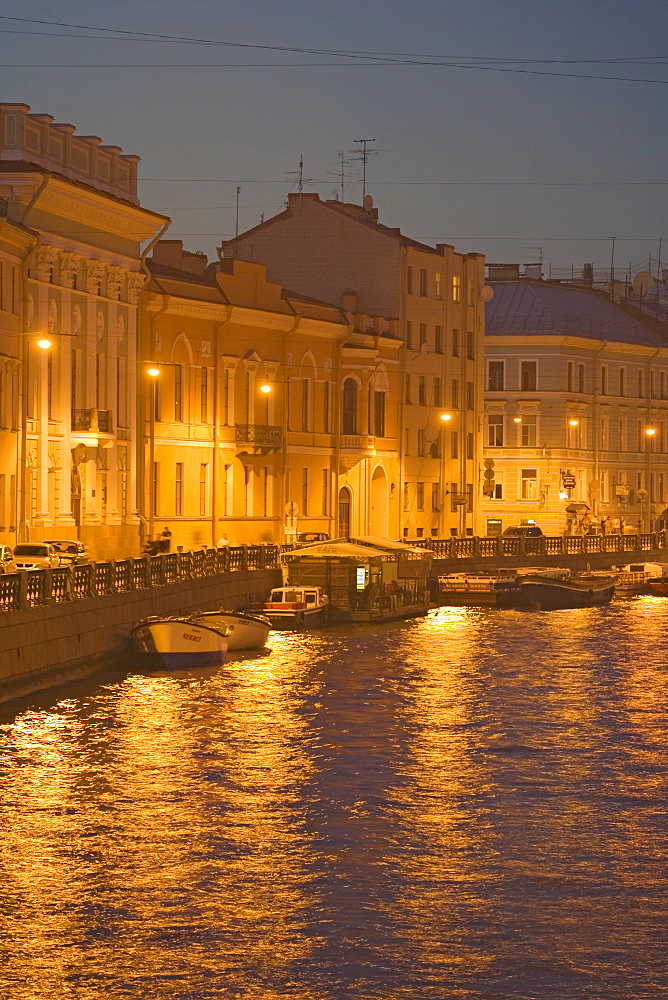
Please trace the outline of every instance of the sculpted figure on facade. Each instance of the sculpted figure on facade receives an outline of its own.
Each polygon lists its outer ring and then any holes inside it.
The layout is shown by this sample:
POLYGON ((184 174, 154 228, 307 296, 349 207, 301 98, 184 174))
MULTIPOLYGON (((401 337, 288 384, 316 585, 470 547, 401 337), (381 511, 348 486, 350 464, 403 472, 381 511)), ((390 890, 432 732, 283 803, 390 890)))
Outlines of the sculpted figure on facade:
POLYGON ((96 295, 100 293, 101 284, 104 273, 104 265, 98 261, 88 261, 86 264, 86 289, 88 293, 96 295))
POLYGON ((37 252, 37 272, 38 280, 45 282, 51 282, 53 271, 57 257, 57 251, 52 247, 40 247, 37 252))
POLYGON ((124 269, 118 266, 109 266, 107 269, 107 297, 111 299, 118 300, 120 296, 120 291, 124 275, 124 269))
POLYGON ((127 297, 129 302, 134 305, 138 304, 141 291, 146 279, 145 275, 138 272, 130 272, 127 277, 127 297))

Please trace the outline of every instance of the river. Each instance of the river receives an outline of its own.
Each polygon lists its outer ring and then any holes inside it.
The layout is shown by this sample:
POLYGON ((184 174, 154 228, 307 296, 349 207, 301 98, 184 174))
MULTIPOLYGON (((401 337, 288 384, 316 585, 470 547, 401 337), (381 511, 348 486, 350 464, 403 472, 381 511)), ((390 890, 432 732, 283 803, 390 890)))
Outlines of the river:
POLYGON ((136 671, 101 675, 0 707, 2 829, 0 853, 0 996, 5 1000, 214 1000, 498 1000, 620 1000, 665 997, 668 991, 668 779, 668 600, 641 596, 582 611, 444 609, 413 621, 270 635, 271 651, 210 670, 168 675, 136 671))

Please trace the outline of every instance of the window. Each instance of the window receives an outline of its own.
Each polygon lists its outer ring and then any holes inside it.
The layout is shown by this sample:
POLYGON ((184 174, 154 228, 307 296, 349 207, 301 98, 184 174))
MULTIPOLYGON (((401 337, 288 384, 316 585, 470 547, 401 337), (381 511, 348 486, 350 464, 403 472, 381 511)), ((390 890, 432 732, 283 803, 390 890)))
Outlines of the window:
POLYGON ((475 283, 473 279, 468 279, 467 284, 467 303, 470 307, 474 305, 475 298, 475 283))
MULTIPOLYGON (((47 354, 47 414, 49 419, 54 418, 54 380, 53 351, 49 350, 47 354)), ((98 354, 98 361, 100 357, 98 354)))
POLYGON ((302 379, 301 412, 301 427, 302 431, 308 431, 309 429, 310 392, 310 381, 307 379, 302 379))
POLYGON ((535 415, 528 414, 522 417, 521 432, 521 443, 522 447, 536 447, 537 435, 537 420, 535 415))
POLYGON ((535 361, 521 361, 520 366, 520 387, 521 391, 536 392, 536 370, 537 366, 535 361))
POLYGON ((322 471, 322 484, 321 507, 321 512, 323 516, 328 516, 329 512, 329 470, 325 468, 322 471))
POLYGON ((455 501, 455 496, 458 491, 458 483, 451 482, 450 487, 450 506, 451 512, 455 513, 458 512, 459 508, 455 501))
POLYGON ((460 301, 461 289, 461 280, 459 276, 453 276, 452 281, 452 298, 453 302, 457 303, 460 301))
POLYGON ((607 395, 608 379, 608 368, 606 364, 601 367, 601 391, 600 389, 602 395, 607 395))
POLYGON ((206 516, 208 512, 207 508, 208 488, 207 490, 208 478, 208 464, 200 464, 199 504, 199 512, 200 516, 206 516))
POLYGON ((641 399, 644 395, 644 381, 643 374, 644 374, 642 369, 638 369, 637 376, 637 396, 641 399))
POLYGON ((269 466, 263 466, 262 473, 262 514, 265 518, 270 515, 270 494, 271 470, 269 466))
POLYGON ((416 485, 416 502, 417 510, 424 511, 424 482, 418 482, 416 485))
POLYGON ((425 433, 423 429, 418 429, 417 434, 417 438, 418 456, 423 457, 425 456, 425 433))
POLYGON ((174 367, 174 418, 175 422, 182 422, 183 404, 182 368, 179 364, 174 367))
POLYGON ((425 298, 428 294, 428 273, 426 269, 420 269, 420 295, 425 298))
POLYGON ((488 361, 488 391, 504 391, 505 381, 505 361, 488 361))
POLYGON ((619 374, 619 393, 620 397, 625 396, 625 379, 626 371, 624 367, 620 367, 619 374))
POLYGON ((523 500, 537 500, 537 469, 521 469, 521 483, 520 498, 523 500))
POLYGON ((423 406, 426 405, 426 380, 425 376, 420 375, 418 379, 418 403, 423 406))
POLYGON ((419 343, 420 347, 427 344, 427 325, 424 323, 419 323, 419 343))
POLYGON ((466 410, 474 410, 474 387, 473 382, 467 381, 466 386, 466 410))
POLYGON ((227 426, 230 422, 230 371, 226 368, 224 372, 223 389, 223 424, 227 426))
POLYGON ((349 378, 345 380, 343 388, 343 423, 342 434, 357 434, 357 402, 358 388, 354 379, 349 378))
POLYGON ((441 378, 436 376, 433 383, 433 404, 438 407, 442 406, 441 378))
POLYGON ((609 450, 609 418, 607 415, 603 415, 600 419, 599 428, 599 445, 600 449, 605 451, 609 450))
POLYGON ((468 360, 473 360, 475 355, 474 352, 474 333, 471 331, 467 331, 467 351, 466 355, 468 360))
POLYGON ((386 394, 381 391, 375 391, 374 396, 374 434, 379 437, 385 437, 385 410, 386 394))
POLYGON ((201 372, 200 395, 200 423, 207 423, 208 409, 208 370, 206 367, 202 367, 201 372))
POLYGON ((625 417, 621 417, 619 421, 618 432, 618 446, 620 451, 624 451, 627 450, 627 422, 625 417))
POLYGON ((410 455, 410 429, 405 427, 404 432, 404 443, 405 447, 404 451, 405 455, 410 455))
POLYGON ((451 458, 456 460, 459 456, 459 451, 458 432, 453 430, 451 433, 451 458))
POLYGON ((650 376, 650 395, 652 398, 656 398, 656 380, 655 371, 651 369, 650 376))
POLYGON ((472 432, 467 432, 466 437, 466 456, 468 460, 472 460, 474 457, 474 436, 472 432))
POLYGON ((493 414, 488 417, 488 426, 487 445, 490 447, 503 447, 504 443, 504 416, 501 414, 493 414))
POLYGON ((410 504, 409 485, 405 482, 403 489, 403 511, 408 512, 410 508, 410 504))
POLYGON ((248 516, 253 516, 254 511, 253 500, 253 471, 252 467, 245 465, 244 468, 244 479, 245 495, 246 515, 248 516))
POLYGON ((459 338, 459 330, 453 327, 452 336, 452 357, 460 357, 459 338))
POLYGON ((410 295, 413 291, 413 268, 409 266, 407 268, 407 279, 406 290, 410 295))
POLYGON ((179 517, 183 515, 183 463, 176 463, 175 470, 175 516, 179 517))
POLYGON ((578 393, 585 393, 585 364, 578 364, 578 393))
POLYGON ((309 510, 309 468, 303 468, 302 473, 302 513, 304 516, 308 516, 309 510))
POLYGON ((661 399, 666 398, 666 374, 664 370, 661 370, 659 378, 659 395, 661 399))
POLYGON ((405 379, 405 403, 411 404, 411 376, 406 374, 405 379))
POLYGON ((435 272, 435 296, 438 298, 442 298, 443 292, 443 276, 442 272, 435 272))
POLYGON ((330 432, 330 384, 327 380, 323 385, 323 430, 326 434, 330 432))
POLYGON ((439 503, 439 485, 436 483, 432 484, 431 499, 431 509, 436 512, 440 510, 439 503))
POLYGON ((405 340, 407 350, 413 350, 412 327, 412 321, 406 321, 405 340))
POLYGON ((442 327, 439 324, 435 328, 435 352, 442 354, 443 352, 442 327))
POLYGON ((567 367, 567 391, 572 393, 573 389, 574 363, 568 360, 567 367))
POLYGON ((452 380, 451 387, 452 405, 454 409, 459 408, 459 384, 458 380, 452 380))

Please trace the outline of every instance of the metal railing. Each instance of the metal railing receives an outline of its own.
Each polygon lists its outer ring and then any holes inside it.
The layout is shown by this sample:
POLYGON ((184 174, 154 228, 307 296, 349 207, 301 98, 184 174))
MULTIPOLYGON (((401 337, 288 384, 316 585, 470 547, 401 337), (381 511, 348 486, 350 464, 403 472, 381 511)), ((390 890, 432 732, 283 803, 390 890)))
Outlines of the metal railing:
POLYGON ((280 564, 280 545, 264 544, 161 554, 117 561, 99 562, 58 568, 33 570, 0 575, 0 611, 24 610, 34 607, 98 597, 106 595, 148 589, 191 579, 249 570, 277 569, 280 564))
POLYGON ((514 556, 532 556, 549 557, 642 552, 664 549, 668 544, 668 532, 662 530, 658 532, 616 535, 548 536, 477 537, 472 536, 443 539, 419 539, 408 543, 430 549, 435 559, 476 559, 480 558, 501 559, 514 556))

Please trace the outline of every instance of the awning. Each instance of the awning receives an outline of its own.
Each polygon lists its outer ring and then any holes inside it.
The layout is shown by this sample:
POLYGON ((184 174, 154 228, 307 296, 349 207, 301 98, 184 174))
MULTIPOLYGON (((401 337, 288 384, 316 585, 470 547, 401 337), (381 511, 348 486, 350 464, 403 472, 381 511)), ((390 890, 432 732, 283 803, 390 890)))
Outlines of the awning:
POLYGON ((566 506, 565 510, 569 513, 577 513, 583 511, 588 511, 591 509, 588 504, 583 502, 581 503, 572 503, 566 506))

